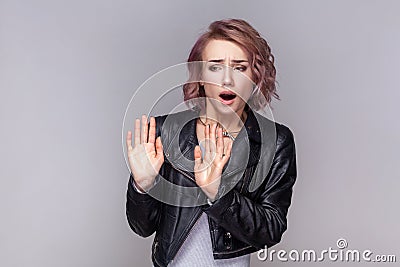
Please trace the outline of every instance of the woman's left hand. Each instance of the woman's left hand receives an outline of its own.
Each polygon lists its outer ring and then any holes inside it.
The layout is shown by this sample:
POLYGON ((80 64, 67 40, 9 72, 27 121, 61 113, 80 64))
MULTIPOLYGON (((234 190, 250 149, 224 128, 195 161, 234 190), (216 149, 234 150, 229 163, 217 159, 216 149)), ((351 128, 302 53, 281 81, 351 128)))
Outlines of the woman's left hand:
POLYGON ((197 185, 201 187, 203 191, 211 201, 215 200, 221 180, 222 171, 230 156, 233 142, 230 138, 224 146, 224 143, 221 126, 217 128, 216 122, 213 126, 205 126, 205 145, 204 158, 202 158, 202 152, 198 144, 195 148, 194 152, 195 166, 194 165, 195 178, 197 185), (218 138, 215 137, 217 132, 218 138))

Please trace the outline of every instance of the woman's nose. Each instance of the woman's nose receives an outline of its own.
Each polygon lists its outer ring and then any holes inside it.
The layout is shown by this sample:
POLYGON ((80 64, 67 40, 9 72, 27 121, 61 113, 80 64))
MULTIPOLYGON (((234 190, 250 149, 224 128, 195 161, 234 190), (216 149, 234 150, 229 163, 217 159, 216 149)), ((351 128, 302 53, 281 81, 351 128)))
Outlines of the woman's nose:
POLYGON ((232 86, 234 85, 233 76, 232 78, 233 70, 231 67, 225 65, 224 67, 223 74, 222 86, 232 86))

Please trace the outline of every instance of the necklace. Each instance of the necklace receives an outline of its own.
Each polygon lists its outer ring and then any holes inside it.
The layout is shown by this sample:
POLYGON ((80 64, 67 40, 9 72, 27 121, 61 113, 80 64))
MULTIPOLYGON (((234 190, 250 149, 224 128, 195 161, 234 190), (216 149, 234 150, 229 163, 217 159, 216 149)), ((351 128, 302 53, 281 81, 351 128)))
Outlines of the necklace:
MULTIPOLYGON (((233 142, 235 139, 235 137, 233 137, 232 133, 236 133, 240 132, 240 130, 238 131, 234 131, 228 132, 227 130, 223 129, 222 132, 223 137, 229 137, 233 142)), ((199 116, 199 121, 205 126, 207 126, 206 123, 203 122, 199 116)))

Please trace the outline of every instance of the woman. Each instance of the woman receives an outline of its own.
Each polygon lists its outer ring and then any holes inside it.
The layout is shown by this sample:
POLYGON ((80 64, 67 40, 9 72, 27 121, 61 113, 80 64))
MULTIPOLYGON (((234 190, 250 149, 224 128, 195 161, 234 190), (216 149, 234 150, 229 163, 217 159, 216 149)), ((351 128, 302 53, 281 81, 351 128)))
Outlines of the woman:
POLYGON ((253 110, 262 109, 274 97, 279 99, 275 87, 275 70, 270 47, 257 31, 244 20, 232 19, 212 22, 207 31, 196 41, 187 62, 202 62, 201 71, 197 72, 190 68, 192 77, 198 75, 199 81, 188 83, 183 87, 184 99, 196 106, 191 110, 167 116, 151 117, 149 124, 146 116, 136 119, 133 144, 131 131, 127 135, 127 151, 131 174, 128 186, 126 209, 128 222, 133 231, 144 238, 156 232, 152 248, 152 259, 154 266, 250 266, 250 253, 279 243, 287 226, 286 216, 291 202, 292 188, 296 179, 296 158, 293 134, 285 125, 269 121, 253 110), (207 201, 196 206, 185 205, 187 198, 160 185, 164 179, 177 185, 199 189, 201 193, 194 196, 207 201), (178 204, 172 205, 152 197, 152 192, 174 197, 178 204), (192 171, 177 162, 183 157, 173 157, 178 152, 193 162, 192 171), (271 126, 277 132, 265 134, 264 125, 271 126), (256 86, 250 86, 244 77, 254 82, 256 86), (229 166, 243 171, 228 171, 229 166), (170 137, 180 129, 179 137, 170 137), (270 160, 265 157, 269 152, 272 156, 270 160), (268 148, 265 154, 262 147, 268 148))

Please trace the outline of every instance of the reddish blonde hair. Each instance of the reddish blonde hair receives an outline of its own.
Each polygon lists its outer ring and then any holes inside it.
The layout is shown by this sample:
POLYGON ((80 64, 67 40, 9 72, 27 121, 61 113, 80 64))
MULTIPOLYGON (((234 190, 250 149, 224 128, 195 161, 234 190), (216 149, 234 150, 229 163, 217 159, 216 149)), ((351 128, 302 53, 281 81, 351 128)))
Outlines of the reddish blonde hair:
MULTIPOLYGON (((273 97, 280 100, 279 96, 276 92, 276 70, 274 66, 274 57, 271 52, 271 49, 265 39, 261 37, 259 33, 247 22, 241 19, 227 19, 212 22, 209 26, 207 31, 200 36, 192 48, 188 58, 186 62, 202 61, 202 53, 206 46, 210 40, 225 40, 235 43, 245 51, 248 57, 251 68, 253 81, 266 99, 263 101, 257 101, 257 99, 253 99, 253 105, 256 109, 263 108, 265 102, 270 103, 273 97)), ((200 72, 195 70, 189 64, 189 71, 192 76, 190 80, 195 82, 189 82, 183 86, 184 101, 192 100, 198 97, 204 97, 204 89, 193 76, 200 72)))

